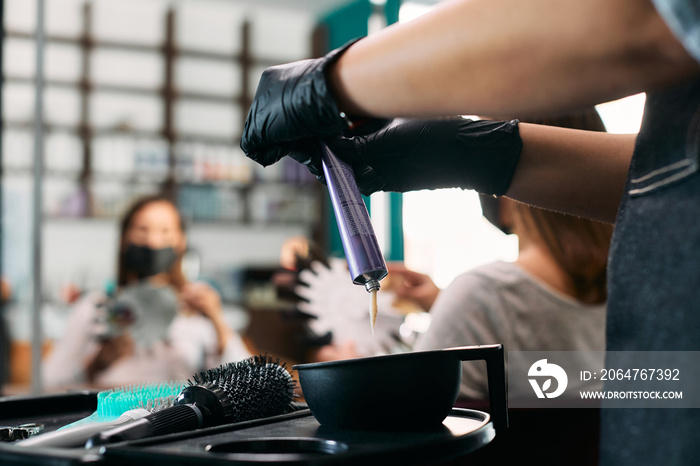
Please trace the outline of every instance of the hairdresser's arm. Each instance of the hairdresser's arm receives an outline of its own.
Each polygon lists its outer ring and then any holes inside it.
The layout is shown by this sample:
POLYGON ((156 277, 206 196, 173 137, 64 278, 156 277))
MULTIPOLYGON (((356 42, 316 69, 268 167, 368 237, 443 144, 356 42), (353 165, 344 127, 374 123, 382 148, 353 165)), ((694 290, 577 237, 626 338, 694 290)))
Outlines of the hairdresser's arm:
POLYGON ((671 83, 700 73, 698 65, 673 36, 648 0, 456 0, 445 2, 428 13, 410 22, 390 27, 355 44, 346 51, 330 70, 331 82, 341 109, 351 114, 370 116, 430 116, 450 114, 469 114, 499 116, 523 116, 599 103, 671 83))
POLYGON ((609 222, 614 222, 637 135, 622 135, 583 131, 520 123, 519 127, 523 145, 521 156, 506 196, 532 205, 609 222))

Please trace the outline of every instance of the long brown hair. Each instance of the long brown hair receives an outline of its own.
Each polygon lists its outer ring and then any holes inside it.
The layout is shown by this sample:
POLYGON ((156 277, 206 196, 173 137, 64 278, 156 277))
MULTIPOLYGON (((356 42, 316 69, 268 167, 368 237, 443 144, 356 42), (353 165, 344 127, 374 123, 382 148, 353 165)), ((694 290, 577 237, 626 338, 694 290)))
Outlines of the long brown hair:
MULTIPOLYGON (((125 213, 122 218, 120 224, 120 231, 118 261, 117 285, 121 287, 126 285, 129 277, 129 272, 126 267, 124 261, 123 248, 127 232, 130 227, 134 216, 142 209, 148 205, 154 203, 166 203, 172 206, 178 216, 180 230, 184 235, 185 231, 185 224, 182 216, 174 202, 168 197, 160 195, 144 196, 136 200, 125 213)), ((168 283, 178 290, 181 290, 187 281, 182 271, 182 256, 180 255, 168 272, 168 283)))
MULTIPOLYGON (((607 299, 606 278, 606 270, 609 247, 613 229, 612 225, 537 208, 516 202, 513 208, 514 223, 531 232, 533 238, 548 250, 556 262, 564 271, 570 279, 577 299, 587 302, 603 302, 607 299)), ((594 107, 559 117, 527 121, 531 123, 575 129, 597 131, 605 131, 605 125, 594 107)))

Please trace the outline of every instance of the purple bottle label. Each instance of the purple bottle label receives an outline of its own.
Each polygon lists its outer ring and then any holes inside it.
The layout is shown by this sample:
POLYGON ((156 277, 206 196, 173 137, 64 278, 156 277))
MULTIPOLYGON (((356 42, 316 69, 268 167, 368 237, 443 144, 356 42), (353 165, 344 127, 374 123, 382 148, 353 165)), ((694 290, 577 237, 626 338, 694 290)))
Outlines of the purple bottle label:
POLYGON ((331 200, 335 214, 344 250, 353 282, 357 284, 364 284, 370 280, 380 280, 387 275, 386 265, 380 249, 367 211, 356 183, 352 168, 347 164, 333 155, 325 144, 321 142, 323 168, 331 200))
POLYGON ((359 234, 374 234, 372 226, 368 216, 366 208, 354 178, 354 174, 348 165, 335 164, 328 167, 330 178, 332 178, 335 185, 338 199, 343 213, 344 219, 347 225, 348 234, 352 236, 359 234))

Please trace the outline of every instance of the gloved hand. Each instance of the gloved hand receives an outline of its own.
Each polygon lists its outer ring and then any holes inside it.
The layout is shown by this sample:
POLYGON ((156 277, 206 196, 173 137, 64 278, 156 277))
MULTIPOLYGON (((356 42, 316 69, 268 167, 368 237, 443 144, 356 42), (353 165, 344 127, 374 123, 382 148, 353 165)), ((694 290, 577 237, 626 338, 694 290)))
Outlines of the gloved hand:
POLYGON ((334 153, 353 167, 360 192, 366 196, 377 190, 403 192, 415 190, 457 187, 474 190, 486 194, 502 195, 507 191, 520 156, 522 144, 518 128, 518 120, 504 121, 475 121, 458 117, 446 119, 424 120, 403 120, 372 134, 350 138, 340 137, 327 140, 328 145, 334 153))
MULTIPOLYGON (((246 121, 240 147, 248 157, 264 166, 273 164, 286 155, 290 155, 298 161, 307 165, 310 171, 317 176, 321 175, 320 164, 315 162, 320 158, 319 150, 316 146, 315 139, 338 134, 349 129, 349 120, 342 115, 326 80, 326 74, 329 67, 356 41, 352 41, 320 58, 300 61, 272 67, 264 71, 246 121)), ((379 125, 367 125, 370 131, 378 129, 379 125)))

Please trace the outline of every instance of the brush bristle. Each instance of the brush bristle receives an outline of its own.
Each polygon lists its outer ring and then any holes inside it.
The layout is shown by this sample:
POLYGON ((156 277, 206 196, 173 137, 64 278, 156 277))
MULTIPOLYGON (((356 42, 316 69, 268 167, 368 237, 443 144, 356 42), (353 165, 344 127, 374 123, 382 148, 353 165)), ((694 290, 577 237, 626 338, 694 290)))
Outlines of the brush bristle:
POLYGON ((168 395, 168 396, 146 400, 145 404, 142 400, 139 404, 139 407, 144 409, 152 413, 158 412, 175 405, 176 397, 175 395, 168 395))
POLYGON ((174 405, 175 398, 186 385, 184 381, 165 382, 124 386, 102 391, 97 394, 97 410, 89 416, 64 426, 60 430, 80 425, 101 422, 110 422, 119 418, 124 413, 135 408, 143 408, 153 413, 174 405))
MULTIPOLYGON (((174 398, 182 389, 185 385, 182 381, 168 382, 148 384, 140 384, 116 388, 98 393, 98 400, 97 413, 100 418, 104 420, 115 419, 125 412, 129 410, 141 407, 151 411, 157 407, 161 408, 167 404, 169 396, 174 398)), ((170 400, 171 406, 174 401, 170 400)))
POLYGON ((229 363, 194 375, 192 380, 188 380, 189 385, 215 385, 228 394, 231 402, 232 413, 231 422, 237 422, 283 414, 292 410, 292 402, 294 395, 295 383, 286 368, 286 364, 265 355, 258 355, 245 360, 229 363))

